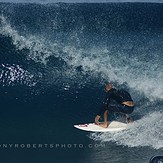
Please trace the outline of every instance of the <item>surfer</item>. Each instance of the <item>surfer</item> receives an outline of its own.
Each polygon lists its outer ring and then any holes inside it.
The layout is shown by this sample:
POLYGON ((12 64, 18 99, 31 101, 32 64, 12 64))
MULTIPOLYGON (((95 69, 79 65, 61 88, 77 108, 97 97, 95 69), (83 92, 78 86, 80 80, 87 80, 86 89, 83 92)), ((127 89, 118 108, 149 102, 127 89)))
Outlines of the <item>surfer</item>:
POLYGON ((109 112, 111 111, 120 113, 125 114, 127 123, 131 123, 132 121, 128 114, 131 114, 133 112, 134 108, 134 103, 130 95, 127 91, 123 90, 118 90, 112 87, 112 84, 108 83, 107 85, 106 83, 106 97, 103 103, 103 105, 99 112, 95 118, 95 124, 100 125, 102 127, 106 128, 108 126, 107 121, 107 117, 109 112), (104 113, 104 123, 99 124, 99 120, 102 113, 104 113), (111 99, 115 101, 116 101, 116 105, 110 105, 110 101, 111 99))

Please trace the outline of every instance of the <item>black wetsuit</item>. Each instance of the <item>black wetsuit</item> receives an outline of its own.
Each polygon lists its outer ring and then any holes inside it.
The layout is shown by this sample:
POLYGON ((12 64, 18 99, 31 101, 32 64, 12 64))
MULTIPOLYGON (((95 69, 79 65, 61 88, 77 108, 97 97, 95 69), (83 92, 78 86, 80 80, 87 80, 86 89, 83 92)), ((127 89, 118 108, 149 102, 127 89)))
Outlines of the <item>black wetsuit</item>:
POLYGON ((113 88, 106 93, 106 97, 103 103, 103 105, 101 109, 98 114, 99 116, 106 111, 106 110, 115 112, 119 112, 127 114, 129 114, 133 112, 134 108, 133 106, 127 106, 121 103, 128 101, 133 101, 130 95, 127 91, 123 90, 117 90, 113 88), (110 103, 111 99, 116 101, 119 104, 115 105, 110 105, 110 103))

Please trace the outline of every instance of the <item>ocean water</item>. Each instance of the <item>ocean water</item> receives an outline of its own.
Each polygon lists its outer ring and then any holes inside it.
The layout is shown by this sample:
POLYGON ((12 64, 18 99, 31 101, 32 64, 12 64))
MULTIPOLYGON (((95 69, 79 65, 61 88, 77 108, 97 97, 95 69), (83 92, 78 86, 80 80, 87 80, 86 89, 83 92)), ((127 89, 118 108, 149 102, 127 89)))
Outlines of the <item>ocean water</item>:
POLYGON ((148 163, 151 157, 155 155, 163 155, 163 114, 162 110, 163 106, 163 37, 163 4, 159 3, 50 3, 43 4, 41 3, 15 3, 16 1, 9 3, 0 2, 0 144, 1 162, 6 163, 66 163, 148 163), (92 122, 100 107, 105 93, 104 89, 105 85, 108 81, 113 83, 118 88, 123 88, 129 91, 133 98, 136 104, 135 110, 132 115, 136 121, 130 126, 128 130, 115 133, 89 133, 78 130, 73 127, 74 124, 92 122))

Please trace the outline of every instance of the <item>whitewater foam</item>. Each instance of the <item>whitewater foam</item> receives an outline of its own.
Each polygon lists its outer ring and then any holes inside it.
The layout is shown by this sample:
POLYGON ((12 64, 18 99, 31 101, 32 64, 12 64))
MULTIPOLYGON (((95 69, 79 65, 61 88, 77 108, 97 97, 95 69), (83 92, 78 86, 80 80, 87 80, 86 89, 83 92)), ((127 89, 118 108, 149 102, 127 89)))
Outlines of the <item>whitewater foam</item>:
POLYGON ((162 131, 163 133, 163 129, 162 122, 163 124, 162 118, 163 120, 163 113, 161 112, 154 112, 145 116, 141 119, 137 121, 130 125, 126 131, 117 132, 113 133, 108 133, 98 134, 96 133, 90 134, 90 138, 96 141, 107 142, 115 142, 116 144, 131 147, 142 147, 147 146, 151 147, 155 149, 162 149, 163 147, 163 136, 162 131))
POLYGON ((34 60, 36 62, 41 62, 44 64, 48 63, 47 62, 47 58, 52 55, 53 55, 53 52, 56 51, 57 51, 57 44, 53 44, 53 45, 50 50, 46 45, 48 44, 47 40, 41 37, 32 35, 28 35, 28 37, 23 36, 18 33, 14 28, 12 28, 10 24, 7 20, 7 18, 2 15, 1 17, 0 15, 1 27, 0 34, 7 36, 12 38, 13 45, 15 45, 18 50, 28 49, 30 53, 29 54, 27 58, 30 59, 34 60), (53 51, 51 51, 52 49, 53 51))

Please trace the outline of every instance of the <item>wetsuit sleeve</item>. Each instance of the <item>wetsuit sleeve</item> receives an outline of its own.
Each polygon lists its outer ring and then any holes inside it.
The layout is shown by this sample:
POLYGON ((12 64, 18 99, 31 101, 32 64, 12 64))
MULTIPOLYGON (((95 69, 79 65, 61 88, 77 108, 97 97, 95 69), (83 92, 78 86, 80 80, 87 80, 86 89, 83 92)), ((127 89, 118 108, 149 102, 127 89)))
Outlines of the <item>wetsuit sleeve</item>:
POLYGON ((100 116, 101 116, 101 114, 105 112, 108 108, 108 104, 110 103, 110 98, 111 94, 110 91, 106 93, 106 96, 102 106, 100 110, 97 115, 100 116))

